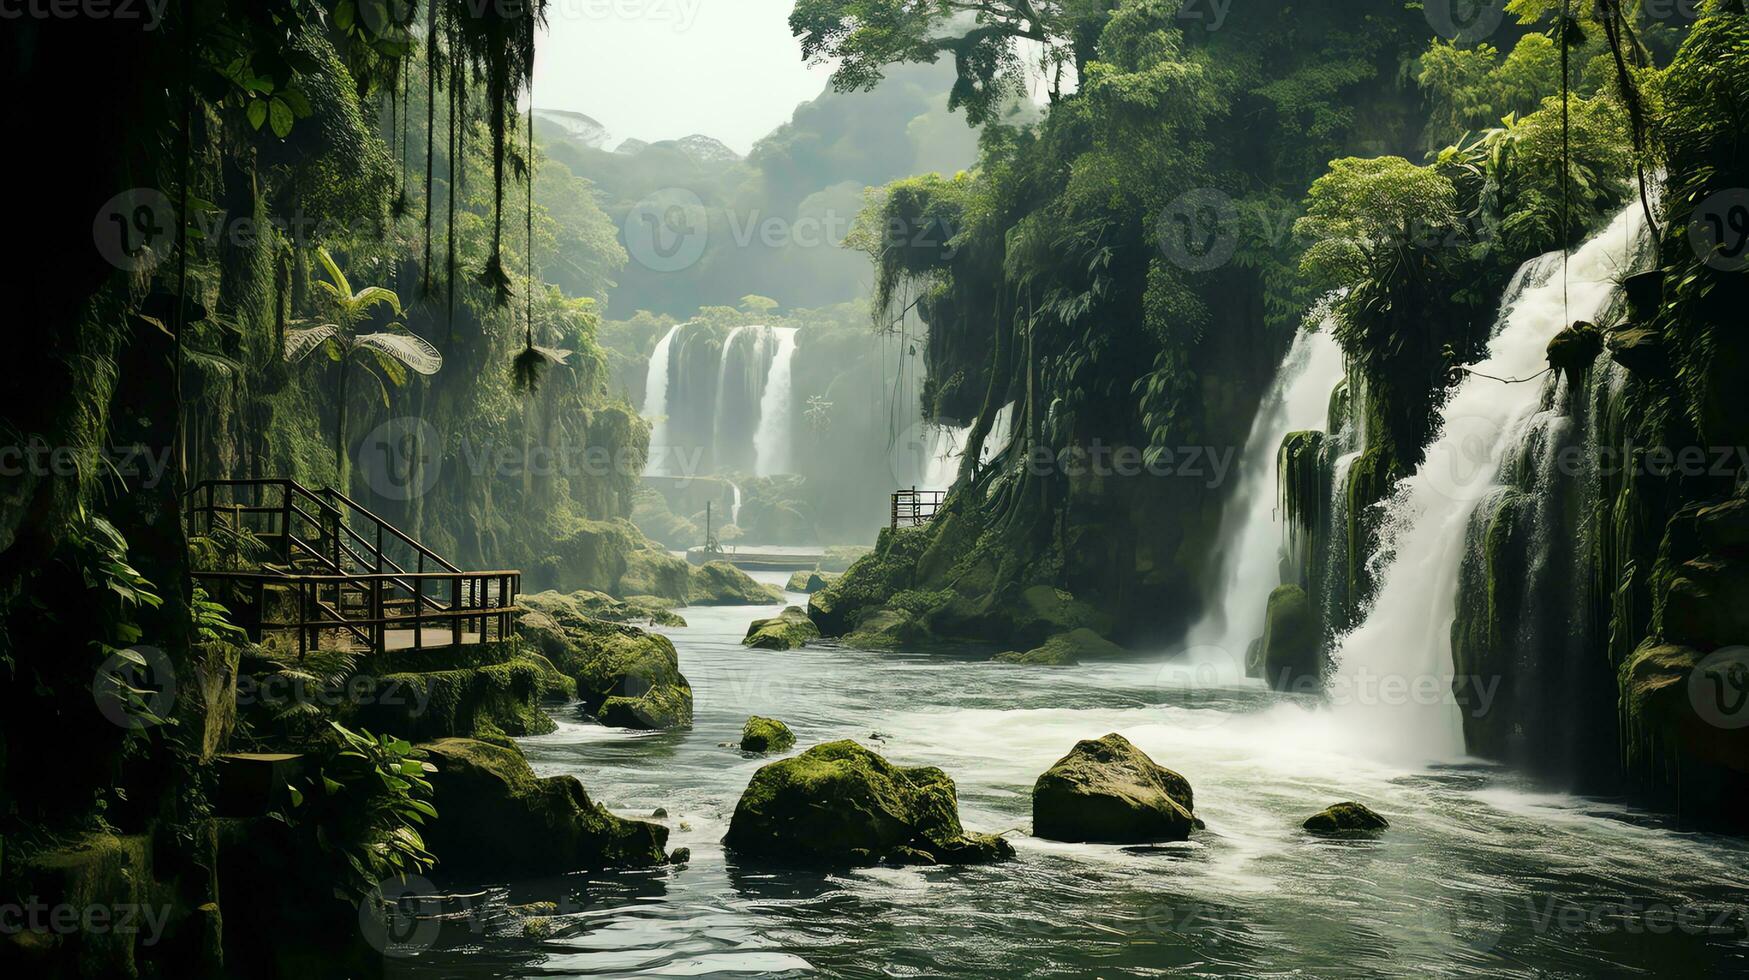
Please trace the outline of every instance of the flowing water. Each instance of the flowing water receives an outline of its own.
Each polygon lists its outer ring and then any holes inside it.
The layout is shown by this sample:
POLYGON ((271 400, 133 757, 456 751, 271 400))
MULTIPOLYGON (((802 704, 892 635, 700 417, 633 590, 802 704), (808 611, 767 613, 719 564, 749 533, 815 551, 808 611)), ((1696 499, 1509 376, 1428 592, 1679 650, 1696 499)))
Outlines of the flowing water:
POLYGON ((646 472, 650 475, 661 475, 667 472, 668 386, 672 344, 684 324, 679 324, 669 330, 657 344, 652 354, 647 371, 644 404, 641 414, 652 424, 646 472))
POLYGON ((794 355, 797 349, 797 328, 776 328, 777 346, 760 406, 759 421, 754 440, 757 476, 765 477, 789 472, 792 466, 793 402, 792 380, 794 355))
POLYGON ((1187 642, 1191 659, 1233 679, 1243 676, 1245 654, 1250 641, 1262 635, 1269 593, 1281 583, 1280 561, 1284 530, 1278 502, 1277 455, 1284 438, 1292 432, 1326 428, 1331 393, 1343 377, 1345 361, 1327 322, 1317 332, 1301 331, 1295 338, 1260 409, 1247 440, 1237 491, 1225 514, 1220 536, 1225 545, 1220 591, 1206 616, 1190 630, 1187 642))
MULTIPOLYGON (((1460 708, 1451 693, 1453 678, 1450 637, 1460 568, 1468 545, 1470 520, 1479 503, 1497 490, 1501 464, 1532 428, 1543 397, 1548 342, 1575 320, 1597 320, 1613 297, 1632 260, 1643 226, 1637 203, 1571 255, 1563 275, 1546 259, 1535 260, 1518 278, 1486 357, 1455 389, 1441 411, 1441 425, 1420 469, 1402 482, 1385 506, 1384 547, 1374 575, 1379 584, 1369 616, 1342 640, 1331 692, 1355 724, 1377 732, 1381 743, 1408 759, 1446 759, 1463 753, 1460 708)), ((1481 688, 1470 692, 1480 710, 1490 695, 1481 688)))
POLYGON ((692 849, 685 867, 516 882, 457 882, 435 944, 391 965, 392 977, 764 976, 797 977, 1141 977, 1168 974, 1245 977, 1732 975, 1749 970, 1745 843, 1678 829, 1614 803, 1535 792, 1508 771, 1478 764, 1408 766, 1374 760, 1337 712, 1258 688, 1205 687, 1193 669, 1155 664, 1112 664, 1064 670, 993 665, 950 656, 897 655, 826 646, 778 654, 741 647, 745 623, 776 608, 685 609, 689 628, 669 630, 696 695, 695 727, 689 732, 651 734, 601 728, 561 711, 559 732, 522 743, 540 774, 577 774, 597 799, 627 817, 665 808, 673 845, 692 849), (735 862, 719 845, 739 795, 763 760, 729 748, 749 713, 785 719, 804 746, 854 737, 900 764, 939 764, 957 781, 963 821, 973 830, 1009 832, 1018 860, 989 867, 802 871, 735 862), (1027 837, 1031 782, 1078 740, 1117 731, 1191 780, 1207 828, 1185 843, 1151 847, 1058 844, 1027 837), (1298 828, 1307 815, 1345 798, 1369 802, 1394 824, 1375 840, 1322 840, 1298 828), (528 939, 509 905, 557 902, 556 931, 528 939))

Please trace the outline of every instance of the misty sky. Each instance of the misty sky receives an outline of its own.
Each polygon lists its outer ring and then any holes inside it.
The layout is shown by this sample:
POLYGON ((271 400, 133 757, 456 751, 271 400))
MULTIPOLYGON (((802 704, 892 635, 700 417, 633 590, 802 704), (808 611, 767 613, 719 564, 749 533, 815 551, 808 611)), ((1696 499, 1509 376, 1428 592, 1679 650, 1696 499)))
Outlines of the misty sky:
POLYGON ((790 35, 786 21, 793 0, 550 0, 548 33, 538 46, 534 101, 541 108, 584 112, 606 125, 616 140, 631 137, 652 141, 701 133, 717 138, 744 155, 758 139, 789 119, 796 105, 818 96, 828 81, 829 67, 810 68, 801 61, 798 41, 790 35))

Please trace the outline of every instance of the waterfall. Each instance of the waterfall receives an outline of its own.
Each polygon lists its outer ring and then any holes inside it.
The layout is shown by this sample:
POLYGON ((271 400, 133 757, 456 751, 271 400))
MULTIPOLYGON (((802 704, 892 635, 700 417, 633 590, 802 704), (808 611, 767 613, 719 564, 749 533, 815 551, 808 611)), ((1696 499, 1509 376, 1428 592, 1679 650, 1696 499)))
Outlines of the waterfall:
POLYGON ((775 343, 772 329, 761 324, 733 328, 723 342, 718 367, 710 440, 713 464, 717 472, 747 470, 754 464, 754 440, 761 416, 763 395, 768 381, 771 351, 775 343))
POLYGON ((1250 642, 1263 634, 1267 597, 1281 582, 1281 548, 1284 532, 1278 501, 1276 472, 1278 451, 1289 433, 1325 428, 1331 394, 1344 375, 1344 359, 1328 319, 1318 331, 1301 331, 1292 343, 1258 411, 1245 444, 1238 487, 1223 516, 1220 540, 1230 543, 1224 555, 1215 602, 1188 634, 1192 660, 1231 670, 1230 677, 1243 677, 1245 653, 1250 642))
POLYGON ((729 485, 732 491, 731 519, 730 523, 738 526, 738 519, 742 504, 742 490, 738 485, 730 480, 729 485))
POLYGON ((1441 422, 1420 469, 1400 483, 1384 506, 1383 541, 1375 558, 1376 598, 1359 626, 1342 639, 1329 691, 1339 710, 1354 718, 1355 731, 1364 729, 1367 742, 1394 754, 1430 760, 1460 756, 1464 750, 1460 713, 1452 693, 1451 636, 1459 572, 1467 548, 1471 517, 1481 501, 1496 491, 1502 463, 1525 438, 1542 403, 1546 383, 1503 383, 1499 379, 1528 379, 1545 370, 1548 342, 1575 320, 1596 320, 1605 311, 1629 265, 1642 224, 1638 202, 1571 255, 1565 274, 1539 280, 1529 272, 1514 281, 1523 293, 1510 302, 1484 359, 1455 388, 1441 410, 1441 422))
POLYGON ((765 477, 788 472, 791 466, 792 406, 792 376, 793 360, 797 347, 797 328, 779 328, 774 331, 777 336, 777 350, 771 364, 760 405, 759 421, 754 441, 757 476, 765 477))
POLYGON ((680 324, 671 328, 657 344, 652 354, 647 371, 644 403, 641 414, 652 425, 645 475, 664 475, 667 469, 668 393, 670 354, 675 337, 685 324, 680 324))
MULTIPOLYGON (((959 476, 964 449, 969 439, 973 426, 940 425, 932 428, 924 439, 922 471, 916 485, 918 489, 945 492, 950 489, 959 476)), ((1010 402, 997 411, 983 444, 979 463, 986 463, 1007 448, 1012 438, 1012 423, 1016 403, 1010 402)))

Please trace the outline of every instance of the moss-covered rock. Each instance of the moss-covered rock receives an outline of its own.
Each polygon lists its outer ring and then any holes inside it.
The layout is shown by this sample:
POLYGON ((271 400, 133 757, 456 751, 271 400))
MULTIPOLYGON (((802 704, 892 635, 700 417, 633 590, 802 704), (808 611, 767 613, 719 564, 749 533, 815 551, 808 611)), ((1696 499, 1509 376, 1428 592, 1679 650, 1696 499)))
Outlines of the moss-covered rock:
POLYGON ((795 737, 789 728, 781 721, 753 715, 743 727, 740 742, 741 751, 756 753, 779 752, 791 748, 795 743, 795 737))
POLYGON ((536 647, 559 671, 576 682, 576 698, 603 723, 617 727, 660 730, 690 727, 692 720, 692 695, 690 685, 679 671, 677 653, 668 638, 625 624, 607 622, 569 613, 563 603, 545 600, 540 604, 566 617, 564 623, 545 612, 530 611, 517 620, 518 634, 536 647))
POLYGON ((583 869, 652 867, 664 863, 667 829, 657 824, 621 819, 590 799, 582 784, 572 776, 537 778, 519 749, 467 739, 447 739, 419 746, 437 770, 430 774, 438 816, 423 832, 429 850, 438 858, 440 870, 454 874, 482 873, 495 876, 548 875, 583 869))
POLYGON ((1269 597, 1265 622, 1265 630, 1259 650, 1259 665, 1262 679, 1279 691, 1304 691, 1321 682, 1323 653, 1319 618, 1306 592, 1299 585, 1283 585, 1274 590, 1269 597))
POLYGON ((929 642, 933 637, 912 613, 903 609, 881 608, 867 613, 860 618, 854 630, 843 637, 845 645, 864 650, 894 650, 921 645, 929 642))
POLYGON ((743 641, 745 645, 759 649, 786 650, 801 648, 810 640, 820 637, 819 631, 805 611, 798 607, 792 606, 786 608, 779 616, 755 621, 751 624, 743 641))
POLYGON ((521 596, 518 601, 523 607, 548 614, 562 625, 588 619, 625 623, 680 627, 687 625, 684 619, 670 608, 674 601, 652 596, 633 595, 622 599, 592 590, 581 590, 568 594, 551 591, 521 596))
POLYGON ((786 585, 786 592, 812 594, 825 589, 842 577, 842 573, 815 571, 797 571, 792 574, 786 585))
POLYGON ((959 821, 955 785, 945 773, 934 767, 900 768, 855 742, 841 741, 817 746, 800 755, 766 765, 757 772, 738 803, 724 843, 739 858, 779 862, 847 866, 870 865, 885 861, 955 863, 987 862, 1012 857, 1012 847, 999 837, 965 833, 959 821))
POLYGON ((372 679, 371 691, 357 699, 351 723, 373 731, 393 733, 413 741, 453 737, 529 736, 549 733, 557 727, 540 706, 550 700, 573 700, 576 695, 576 681, 560 672, 536 644, 513 641, 471 645, 440 651, 406 651, 370 658, 360 676, 372 679))
POLYGON ((1033 791, 1033 833, 1040 838, 1071 842, 1133 843, 1185 840, 1196 826, 1193 792, 1188 779, 1157 764, 1121 735, 1110 734, 1100 739, 1083 741, 1038 778, 1033 791))
POLYGON ((1334 805, 1307 819, 1303 825, 1305 829, 1317 834, 1368 833, 1388 829, 1390 825, 1386 819, 1362 804, 1354 802, 1342 802, 1334 805))
POLYGON ((580 589, 606 593, 621 598, 629 596, 651 596, 682 603, 687 600, 691 584, 689 565, 648 539, 629 520, 579 522, 552 543, 550 552, 526 570, 526 586, 533 591, 558 590, 569 592, 580 589))
POLYGON ((997 655, 994 660, 1002 663, 1043 666, 1073 666, 1085 660, 1112 660, 1127 658, 1130 652, 1089 629, 1083 628, 1055 636, 1038 647, 1025 652, 1009 652, 997 655))
MULTIPOLYGON (((893 596, 916 586, 918 560, 931 543, 929 528, 885 528, 879 536, 876 548, 857 559, 839 580, 810 598, 809 613, 825 637, 840 637, 855 629, 864 613, 884 607, 893 596)), ((823 561, 821 569, 832 570, 823 561)))
POLYGON ((625 570, 617 581, 614 594, 621 597, 635 596, 655 597, 683 602, 689 601, 693 588, 691 567, 685 560, 655 548, 646 548, 629 553, 626 557, 625 570))
POLYGON ((692 582, 690 592, 690 604, 709 606, 732 605, 768 605, 785 601, 782 592, 774 587, 757 582, 745 572, 727 562, 715 561, 691 568, 692 582))
POLYGON ((1602 333, 1596 325, 1587 321, 1577 321, 1552 338, 1547 348, 1547 358, 1551 367, 1572 382, 1582 379, 1604 348, 1604 339, 1602 333))

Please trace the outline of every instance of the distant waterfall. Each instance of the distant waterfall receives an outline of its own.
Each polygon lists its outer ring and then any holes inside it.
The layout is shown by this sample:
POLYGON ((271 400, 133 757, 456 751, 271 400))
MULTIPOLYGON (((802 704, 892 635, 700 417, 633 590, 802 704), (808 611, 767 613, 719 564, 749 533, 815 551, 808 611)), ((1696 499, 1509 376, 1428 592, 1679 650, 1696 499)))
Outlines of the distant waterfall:
MULTIPOLYGON (((917 485, 919 489, 944 492, 952 488, 960 473, 964 450, 969 440, 972 426, 942 426, 932 427, 924 439, 922 469, 917 485)), ((1010 402, 998 411, 986 436, 982 447, 980 463, 985 463, 1007 448, 1012 438, 1012 421, 1016 403, 1010 402)))
POLYGON ((1548 343, 1575 320, 1597 320, 1616 292, 1616 280, 1626 272, 1643 225, 1638 202, 1570 256, 1566 273, 1527 285, 1527 275, 1514 282, 1525 290, 1511 306, 1483 361, 1455 388, 1441 411, 1442 423, 1421 467, 1398 485, 1385 507, 1383 538, 1376 560, 1377 595, 1363 622, 1341 641, 1330 691, 1368 741, 1395 754, 1427 759, 1460 756, 1464 750, 1460 713, 1450 694, 1453 669, 1451 638, 1460 568, 1466 553, 1472 513, 1498 487, 1502 464, 1533 430, 1548 382, 1504 383, 1500 379, 1528 379, 1545 370, 1548 343))
POLYGON ((712 463, 717 471, 746 471, 755 465, 754 443, 763 413, 763 399, 768 385, 776 339, 773 329, 762 325, 734 327, 723 342, 717 375, 711 433, 712 463))
POLYGON ((1282 583, 1281 564, 1284 529, 1277 496, 1277 456, 1284 439, 1293 432, 1322 429, 1327 421, 1331 393, 1344 377, 1344 360, 1329 320, 1317 332, 1301 331, 1293 341, 1256 416, 1245 446, 1238 487, 1223 516, 1220 540, 1227 543, 1215 602, 1190 632, 1188 642, 1194 658, 1242 677, 1247 646, 1263 633, 1266 602, 1271 592, 1282 583))
POLYGON ((738 525, 739 515, 742 505, 742 491, 738 484, 731 481, 729 485, 732 491, 731 519, 729 523, 738 525))
POLYGON ((671 349, 676 336, 685 324, 680 324, 670 329, 657 344, 653 352, 647 369, 644 406, 641 413, 652 425, 645 474, 650 475, 664 475, 668 468, 668 393, 671 349))
POLYGON ((793 361, 797 346, 797 328, 779 328, 774 331, 777 337, 777 346, 760 404, 759 420, 754 441, 756 475, 763 477, 789 472, 792 465, 792 377, 793 361))

